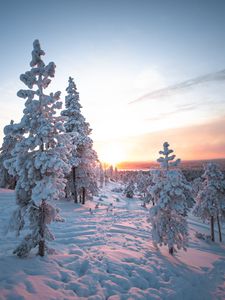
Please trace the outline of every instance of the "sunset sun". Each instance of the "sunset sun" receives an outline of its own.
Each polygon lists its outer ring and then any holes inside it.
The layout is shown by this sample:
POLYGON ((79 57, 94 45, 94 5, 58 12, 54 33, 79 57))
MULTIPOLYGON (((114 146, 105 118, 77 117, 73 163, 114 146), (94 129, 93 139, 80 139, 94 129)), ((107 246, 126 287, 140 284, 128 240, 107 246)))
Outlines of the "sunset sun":
POLYGON ((115 165, 122 161, 125 160, 125 152, 123 148, 121 148, 121 146, 114 144, 106 144, 101 150, 103 151, 100 151, 99 156, 101 161, 110 165, 117 166, 115 165))

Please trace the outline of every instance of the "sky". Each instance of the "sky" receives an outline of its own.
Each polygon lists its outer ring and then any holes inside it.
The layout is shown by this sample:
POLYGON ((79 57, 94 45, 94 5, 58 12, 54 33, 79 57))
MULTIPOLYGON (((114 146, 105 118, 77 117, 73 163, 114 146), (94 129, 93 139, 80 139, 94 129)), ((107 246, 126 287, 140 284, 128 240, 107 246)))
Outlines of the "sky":
POLYGON ((0 34, 1 38, 0 57, 0 139, 3 139, 3 129, 13 118, 17 123, 22 115, 24 101, 16 96, 18 90, 25 87, 19 79, 20 74, 28 71, 31 58, 32 42, 38 38, 46 54, 44 58, 45 64, 53 60, 56 65, 56 73, 50 87, 51 91, 60 90, 64 99, 69 76, 73 77, 79 91, 83 114, 93 130, 92 138, 100 159, 112 163, 123 161, 138 161, 157 160, 164 141, 168 141, 181 159, 202 159, 225 158, 225 5, 224 0, 166 0, 52 0, 38 1, 28 0, 0 1, 0 34))

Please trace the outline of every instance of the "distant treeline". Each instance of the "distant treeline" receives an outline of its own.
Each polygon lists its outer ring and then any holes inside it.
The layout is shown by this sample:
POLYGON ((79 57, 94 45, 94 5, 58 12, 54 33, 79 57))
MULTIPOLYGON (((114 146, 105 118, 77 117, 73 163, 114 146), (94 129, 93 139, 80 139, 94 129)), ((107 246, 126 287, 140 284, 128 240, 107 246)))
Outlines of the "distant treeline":
MULTIPOLYGON (((206 163, 211 162, 217 163, 220 165, 220 169, 223 171, 225 171, 225 158, 223 159, 203 160, 190 160, 182 161, 181 159, 181 166, 180 166, 182 170, 186 170, 189 169, 193 170, 193 169, 201 171, 206 163)), ((153 162, 149 161, 151 162, 122 162, 118 164, 117 165, 118 170, 134 170, 132 171, 139 170, 143 170, 143 171, 155 168, 159 168, 159 164, 157 162, 153 162)))

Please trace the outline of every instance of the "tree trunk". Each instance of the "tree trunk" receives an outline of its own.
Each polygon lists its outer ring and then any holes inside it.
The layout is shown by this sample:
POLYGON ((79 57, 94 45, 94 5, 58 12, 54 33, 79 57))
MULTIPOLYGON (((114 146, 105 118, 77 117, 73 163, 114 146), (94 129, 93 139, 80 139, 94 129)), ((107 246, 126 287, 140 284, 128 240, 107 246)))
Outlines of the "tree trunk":
MULTIPOLYGON (((42 143, 39 147, 40 151, 43 152, 44 150, 44 146, 43 141, 42 143)), ((41 140, 42 142, 42 139, 41 140)))
POLYGON ((211 216, 211 240, 214 241, 215 241, 214 232, 214 218, 215 217, 211 216))
POLYGON ((86 198, 86 193, 84 192, 86 192, 84 187, 82 187, 82 204, 85 204, 85 199, 86 201, 85 196, 86 198))
POLYGON ((76 168, 74 167, 72 167, 72 171, 73 181, 73 185, 74 199, 74 203, 78 203, 77 193, 76 182, 76 168))
MULTIPOLYGON (((41 205, 39 207, 40 214, 39 219, 39 233, 41 237, 41 241, 40 239, 39 244, 38 255, 39 255, 43 257, 45 254, 45 236, 44 238, 45 230, 45 203, 42 199, 41 205)), ((41 83, 42 79, 42 75, 40 74, 39 73, 38 82, 38 87, 40 92, 39 97, 40 102, 42 102, 43 93, 43 89, 41 83)), ((44 143, 42 137, 41 139, 41 144, 39 147, 40 151, 43 152, 44 152, 44 143)), ((40 179, 42 179, 42 176, 40 172, 40 179)), ((43 115, 43 112, 42 113, 43 115)))
POLYGON ((44 208, 45 204, 43 200, 42 201, 42 202, 39 208, 40 212, 40 222, 39 227, 40 225, 39 231, 41 238, 40 242, 39 240, 39 244, 38 255, 39 255, 43 257, 45 254, 45 239, 44 235, 45 227, 45 210, 44 208))
POLYGON ((219 241, 222 242, 222 236, 220 222, 219 217, 217 214, 217 219, 218 231, 219 237, 219 241))
POLYGON ((43 240, 39 241, 39 244, 38 255, 42 257, 45 255, 45 242, 46 241, 43 240))
POLYGON ((65 195, 66 200, 68 196, 67 191, 67 185, 66 185, 64 190, 65 194, 65 195))
POLYGON ((171 247, 169 249, 169 254, 173 255, 174 251, 174 249, 175 248, 171 247))

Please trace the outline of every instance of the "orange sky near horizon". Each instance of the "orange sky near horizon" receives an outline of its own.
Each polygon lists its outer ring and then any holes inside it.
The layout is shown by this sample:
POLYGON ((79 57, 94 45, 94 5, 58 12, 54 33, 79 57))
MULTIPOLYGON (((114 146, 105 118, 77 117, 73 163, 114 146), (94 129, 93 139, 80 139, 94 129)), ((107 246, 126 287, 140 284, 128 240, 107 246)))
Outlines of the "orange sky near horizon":
POLYGON ((94 146, 98 153, 100 160, 113 164, 123 161, 137 162, 154 161, 159 157, 158 151, 162 149, 163 142, 168 141, 175 154, 183 160, 192 160, 225 158, 225 116, 224 116, 202 124, 198 125, 183 127, 148 133, 131 137, 115 139, 108 141, 103 141, 95 142, 94 146))

